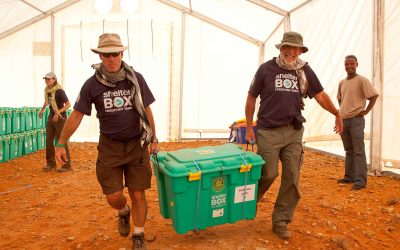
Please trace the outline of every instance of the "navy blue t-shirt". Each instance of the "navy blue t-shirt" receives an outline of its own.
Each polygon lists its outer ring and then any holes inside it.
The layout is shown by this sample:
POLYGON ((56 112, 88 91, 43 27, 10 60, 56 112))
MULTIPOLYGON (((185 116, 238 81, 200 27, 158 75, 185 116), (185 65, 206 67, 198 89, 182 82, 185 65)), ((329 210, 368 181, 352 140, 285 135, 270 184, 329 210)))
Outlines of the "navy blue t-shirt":
MULTIPOLYGON (((297 115, 301 114, 301 108, 302 98, 298 78, 295 70, 286 70, 279 67, 276 62, 276 57, 271 60, 266 62, 260 66, 256 73, 252 83, 248 92, 252 96, 256 97, 260 96, 260 107, 257 116, 257 128, 265 128, 263 129, 278 127, 291 122, 297 115)), ((308 83, 307 97, 312 98, 318 93, 324 90, 318 78, 309 65, 305 65, 304 70, 308 83)))
MULTIPOLYGON (((117 83, 117 87, 109 87, 101 84, 94 75, 86 81, 82 87, 79 95, 74 106, 74 109, 89 116, 91 115, 92 103, 93 103, 96 109, 100 127, 100 132, 116 140, 125 141, 137 136, 140 132, 140 121, 138 113, 134 107, 134 103, 131 97, 131 83, 126 79, 117 83)), ((152 104, 155 100, 145 80, 141 74, 137 72, 135 72, 140 88, 143 104, 145 108, 152 104)))

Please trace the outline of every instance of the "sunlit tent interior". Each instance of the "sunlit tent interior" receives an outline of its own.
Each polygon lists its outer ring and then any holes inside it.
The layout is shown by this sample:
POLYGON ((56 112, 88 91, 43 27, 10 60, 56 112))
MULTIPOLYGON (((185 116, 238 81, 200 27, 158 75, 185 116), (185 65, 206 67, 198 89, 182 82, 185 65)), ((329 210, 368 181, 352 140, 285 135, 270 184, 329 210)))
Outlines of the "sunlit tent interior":
MULTIPOLYGON (((89 49, 97 47, 99 35, 105 32, 118 33, 124 44, 130 47, 124 53, 124 60, 144 76, 156 99, 152 107, 156 122, 157 134, 160 141, 177 141, 199 139, 228 139, 230 131, 229 125, 243 117, 248 88, 259 65, 277 55, 279 51, 274 46, 280 41, 284 32, 289 30, 300 32, 309 51, 301 56, 315 71, 326 91, 337 106, 336 95, 339 81, 345 77, 344 60, 346 55, 352 54, 358 57, 359 65, 357 72, 369 78, 378 91, 380 96, 372 112, 366 117, 365 142, 371 170, 376 173, 391 166, 393 170, 400 168, 400 133, 396 124, 400 119, 400 89, 397 79, 400 68, 400 51, 398 47, 400 35, 400 1, 394 0, 182 0, 0 0, 0 32, 1 78, 0 107, 39 107, 43 105, 44 74, 54 70, 73 105, 84 81, 93 74, 92 64, 99 62, 99 57, 89 49)), ((344 151, 340 137, 333 132, 334 116, 325 111, 312 99, 307 99, 304 114, 307 121, 304 137, 305 146, 344 156, 344 151)), ((99 132, 95 109, 90 117, 86 117, 70 141, 96 141, 99 132)))

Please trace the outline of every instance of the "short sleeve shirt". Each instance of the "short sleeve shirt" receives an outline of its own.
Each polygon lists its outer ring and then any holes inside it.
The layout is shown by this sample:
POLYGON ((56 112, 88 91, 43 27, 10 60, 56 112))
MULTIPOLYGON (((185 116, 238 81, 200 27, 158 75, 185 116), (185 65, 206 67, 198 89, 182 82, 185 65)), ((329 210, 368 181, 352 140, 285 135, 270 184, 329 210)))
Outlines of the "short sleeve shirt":
MULTIPOLYGON (((55 93, 55 98, 58 109, 61 109, 64 105, 65 103, 69 101, 69 100, 64 90, 62 89, 58 89, 55 93)), ((51 105, 49 105, 50 112, 49 115, 50 117, 54 116, 55 113, 51 105)), ((48 93, 48 103, 51 103, 51 98, 52 98, 50 93, 48 93)), ((66 117, 66 113, 65 111, 60 114, 64 117, 65 119, 66 117)))
MULTIPOLYGON (((248 92, 252 96, 256 97, 260 96, 260 107, 257 116, 257 127, 267 129, 281 126, 290 123, 296 116, 301 114, 301 108, 302 98, 298 78, 295 70, 285 70, 278 66, 276 62, 276 57, 271 60, 266 62, 260 66, 255 75, 252 83, 248 92)), ((303 68, 308 82, 307 97, 312 98, 318 93, 324 90, 318 78, 309 65, 307 65, 303 68)))
MULTIPOLYGON (((87 115, 91 115, 92 103, 95 106, 100 126, 100 132, 118 141, 125 141, 133 138, 140 134, 140 119, 135 107, 134 106, 134 102, 131 96, 131 83, 126 79, 117 83, 117 87, 109 87, 102 84, 97 80, 95 76, 91 76, 84 84, 74 105, 74 109, 87 115)), ((155 101, 155 99, 144 78, 140 73, 135 72, 138 82, 144 107, 146 108, 155 101)))
POLYGON ((365 110, 366 104, 366 100, 378 95, 377 91, 375 89, 368 79, 360 75, 357 75, 350 80, 344 79, 340 81, 339 85, 337 98, 340 104, 340 111, 343 119, 346 119, 354 117, 362 111, 365 110))

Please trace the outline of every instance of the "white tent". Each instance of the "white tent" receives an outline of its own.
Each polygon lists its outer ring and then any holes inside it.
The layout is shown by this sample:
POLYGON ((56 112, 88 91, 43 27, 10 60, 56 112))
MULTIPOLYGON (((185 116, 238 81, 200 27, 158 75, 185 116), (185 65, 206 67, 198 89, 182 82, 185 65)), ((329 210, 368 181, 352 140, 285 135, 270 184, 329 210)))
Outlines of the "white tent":
MULTIPOLYGON (((39 106, 43 104, 43 74, 53 70, 62 83, 70 100, 74 102, 84 81, 94 73, 90 66, 100 60, 90 49, 97 46, 98 36, 104 32, 118 33, 129 48, 124 55, 124 60, 144 76, 157 100, 152 106, 156 121, 159 140, 178 141, 191 138, 227 138, 229 134, 228 126, 234 121, 244 116, 244 105, 250 83, 259 64, 278 54, 274 45, 281 40, 283 32, 291 30, 303 33, 305 45, 311 50, 302 56, 316 72, 326 91, 337 105, 336 97, 338 81, 346 76, 343 63, 345 55, 354 54, 359 58, 359 73, 369 77, 381 95, 371 114, 367 118, 366 135, 366 145, 370 150, 372 170, 382 170, 382 165, 390 161, 396 166, 400 165, 400 148, 397 144, 400 139, 400 133, 396 130, 395 121, 400 119, 400 111, 393 108, 400 104, 400 89, 396 84, 396 74, 400 68, 400 51, 395 48, 400 32, 400 1, 393 0, 208 0, 103 0, 104 7, 94 0, 0 0, 0 28, 1 82, 0 107, 39 106), (124 9, 129 5, 138 9, 124 9)), ((313 100, 307 100, 305 114, 307 120, 304 140, 307 146, 319 148, 325 151, 343 155, 340 137, 333 133, 334 117, 324 110, 313 100)), ((98 124, 94 113, 91 118, 87 117, 72 139, 76 141, 97 140, 98 124)))

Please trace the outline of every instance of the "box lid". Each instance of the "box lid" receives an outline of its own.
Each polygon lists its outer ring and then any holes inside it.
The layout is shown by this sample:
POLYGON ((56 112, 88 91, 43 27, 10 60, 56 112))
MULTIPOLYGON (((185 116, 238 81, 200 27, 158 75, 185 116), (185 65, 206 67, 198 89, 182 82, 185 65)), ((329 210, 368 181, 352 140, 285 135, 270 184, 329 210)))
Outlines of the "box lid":
MULTIPOLYGON (((159 167, 168 174, 173 175, 186 175, 191 172, 198 172, 199 170, 207 172, 224 169, 225 170, 235 168, 239 168, 243 165, 249 164, 260 165, 264 163, 263 159, 258 155, 252 152, 245 151, 238 145, 229 143, 219 146, 211 146, 189 149, 182 149, 170 152, 159 153, 158 160, 159 167)), ((152 161, 155 162, 154 157, 152 157, 152 161)))

